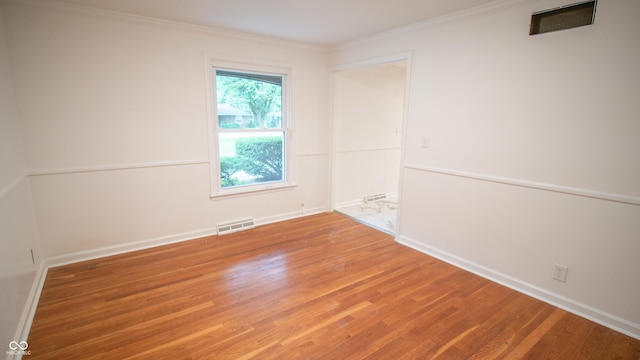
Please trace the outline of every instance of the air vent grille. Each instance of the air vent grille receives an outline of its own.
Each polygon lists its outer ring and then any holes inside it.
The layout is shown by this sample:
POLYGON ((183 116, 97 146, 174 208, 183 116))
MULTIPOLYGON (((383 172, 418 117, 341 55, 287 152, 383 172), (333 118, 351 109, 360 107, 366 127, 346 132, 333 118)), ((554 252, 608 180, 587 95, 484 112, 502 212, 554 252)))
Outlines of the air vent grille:
POLYGON ((530 35, 538 34, 555 31, 568 29, 593 24, 595 15, 596 1, 592 0, 549 10, 539 12, 532 14, 530 29, 530 35))
POLYGON ((222 235, 239 231, 244 230, 250 229, 255 227, 254 220, 251 218, 247 219, 226 223, 216 225, 217 227, 218 235, 222 235))
POLYGON ((381 200, 382 199, 386 199, 386 194, 382 193, 384 194, 378 194, 367 196, 364 197, 364 202, 367 203, 373 201, 381 200))

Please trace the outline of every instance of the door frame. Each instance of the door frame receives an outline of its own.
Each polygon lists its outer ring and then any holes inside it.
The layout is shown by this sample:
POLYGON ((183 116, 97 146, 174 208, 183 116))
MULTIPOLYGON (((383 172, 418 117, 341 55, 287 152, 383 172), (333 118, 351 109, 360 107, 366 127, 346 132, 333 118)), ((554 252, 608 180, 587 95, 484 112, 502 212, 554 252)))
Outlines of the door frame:
POLYGON ((405 87, 401 131, 400 154, 400 165, 397 171, 399 172, 398 195, 398 203, 397 207, 395 239, 397 240, 401 231, 401 201, 403 192, 405 156, 406 152, 407 130, 410 100, 412 61, 412 51, 408 51, 394 54, 366 59, 334 66, 331 70, 330 88, 331 90, 330 100, 331 130, 331 146, 330 165, 331 169, 330 198, 330 208, 333 212, 336 206, 335 191, 337 181, 336 176, 337 171, 336 167, 337 147, 336 140, 337 136, 336 115, 334 109, 335 79, 338 73, 346 71, 368 68, 403 61, 406 63, 405 76, 405 87))

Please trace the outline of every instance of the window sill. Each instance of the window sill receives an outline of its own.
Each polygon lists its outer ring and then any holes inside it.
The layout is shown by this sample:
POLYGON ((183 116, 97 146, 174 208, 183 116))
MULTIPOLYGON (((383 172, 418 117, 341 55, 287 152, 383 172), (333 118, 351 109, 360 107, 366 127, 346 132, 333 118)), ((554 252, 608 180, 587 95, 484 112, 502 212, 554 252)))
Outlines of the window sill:
POLYGON ((274 184, 257 187, 239 189, 235 189, 223 190, 219 192, 210 195, 210 200, 220 200, 237 197, 250 196, 256 194, 270 192, 280 191, 291 190, 297 187, 297 183, 287 183, 283 184, 274 184))

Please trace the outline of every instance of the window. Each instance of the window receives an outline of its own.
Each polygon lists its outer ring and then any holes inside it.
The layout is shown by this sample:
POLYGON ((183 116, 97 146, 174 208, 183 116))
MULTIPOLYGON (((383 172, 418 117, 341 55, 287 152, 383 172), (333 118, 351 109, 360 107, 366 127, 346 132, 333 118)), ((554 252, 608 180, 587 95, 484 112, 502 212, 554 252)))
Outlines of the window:
POLYGON ((290 148, 291 136, 288 114, 288 72, 284 69, 265 71, 263 67, 245 67, 241 69, 216 65, 211 66, 210 124, 212 137, 211 145, 212 196, 218 196, 279 188, 292 185, 290 148))

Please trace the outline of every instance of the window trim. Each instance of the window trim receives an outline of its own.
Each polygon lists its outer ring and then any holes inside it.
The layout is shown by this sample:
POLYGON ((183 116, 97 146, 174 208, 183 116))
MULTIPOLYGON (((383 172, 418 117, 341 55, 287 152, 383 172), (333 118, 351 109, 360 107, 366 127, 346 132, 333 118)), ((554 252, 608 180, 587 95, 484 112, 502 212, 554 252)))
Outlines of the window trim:
MULTIPOLYGON (((294 177, 294 170, 293 131, 291 113, 292 68, 288 66, 225 61, 216 59, 206 56, 206 92, 208 137, 209 145, 210 199, 215 199, 250 195, 258 193, 291 189, 297 186, 294 177), (282 93, 282 127, 275 129, 263 129, 266 131, 284 131, 284 151, 283 172, 284 180, 232 187, 224 189, 221 187, 219 161, 219 134, 217 109, 216 70, 283 76, 282 93)), ((249 132, 262 131, 262 129, 245 129, 249 132)))

